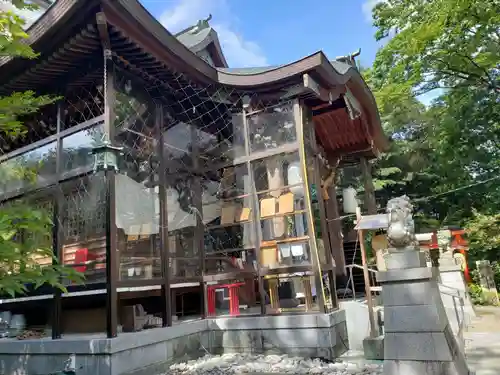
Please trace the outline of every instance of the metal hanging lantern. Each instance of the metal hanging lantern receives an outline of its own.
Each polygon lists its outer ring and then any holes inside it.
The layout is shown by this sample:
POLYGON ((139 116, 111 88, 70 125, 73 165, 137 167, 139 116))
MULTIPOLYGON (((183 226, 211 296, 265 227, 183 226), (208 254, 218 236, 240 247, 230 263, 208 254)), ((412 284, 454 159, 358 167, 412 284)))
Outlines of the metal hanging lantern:
POLYGON ((122 153, 122 147, 113 146, 109 141, 104 141, 102 144, 92 149, 92 153, 94 156, 94 172, 98 172, 102 171, 111 170, 118 171, 118 158, 122 153))

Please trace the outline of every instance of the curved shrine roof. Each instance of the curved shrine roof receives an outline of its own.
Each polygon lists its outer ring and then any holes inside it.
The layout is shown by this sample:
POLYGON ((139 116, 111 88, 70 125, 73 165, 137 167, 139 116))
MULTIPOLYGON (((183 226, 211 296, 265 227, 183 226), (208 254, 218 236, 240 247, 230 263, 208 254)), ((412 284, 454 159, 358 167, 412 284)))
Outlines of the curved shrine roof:
MULTIPOLYGON (((105 14, 108 23, 128 34, 131 39, 158 59, 173 67, 201 84, 219 84, 246 91, 257 91, 272 90, 285 85, 290 85, 291 79, 302 80, 303 75, 308 74, 323 87, 330 91, 342 86, 352 94, 360 104, 365 114, 376 149, 383 150, 387 148, 387 142, 383 133, 375 100, 370 90, 357 69, 353 66, 347 63, 329 59, 320 51, 288 64, 278 66, 247 68, 215 68, 194 54, 211 42, 220 47, 216 34, 211 27, 201 28, 195 32, 184 31, 175 36, 168 31, 136 0, 58 0, 27 30, 30 36, 28 42, 38 51, 43 49, 57 33, 72 28, 74 21, 84 10, 99 6, 105 14)), ((0 74, 0 81, 4 80, 10 69, 4 69, 14 64, 11 58, 1 58, 0 66, 6 74, 0 74)))

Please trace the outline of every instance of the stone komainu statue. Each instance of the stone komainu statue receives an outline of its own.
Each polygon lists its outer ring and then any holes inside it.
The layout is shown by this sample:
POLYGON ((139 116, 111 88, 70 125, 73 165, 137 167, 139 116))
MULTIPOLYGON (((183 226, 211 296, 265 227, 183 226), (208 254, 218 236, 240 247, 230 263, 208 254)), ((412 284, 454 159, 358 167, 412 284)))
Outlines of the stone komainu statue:
POLYGON ((396 198, 392 199, 388 202, 386 211, 389 217, 389 225, 387 233, 388 243, 389 247, 398 248, 416 245, 417 243, 415 235, 415 231, 413 217, 412 219, 413 205, 410 203, 410 199, 406 196, 396 198))

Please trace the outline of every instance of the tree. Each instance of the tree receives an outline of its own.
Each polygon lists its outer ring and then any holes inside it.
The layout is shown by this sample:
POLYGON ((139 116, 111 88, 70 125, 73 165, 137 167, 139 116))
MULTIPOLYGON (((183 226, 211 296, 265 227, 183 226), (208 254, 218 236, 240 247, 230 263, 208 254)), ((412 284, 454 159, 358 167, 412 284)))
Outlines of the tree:
POLYGON ((379 3, 374 9, 373 14, 377 40, 390 39, 384 47, 378 52, 375 63, 375 75, 386 96, 410 91, 419 94, 438 88, 475 87, 500 93, 500 76, 499 72, 500 50, 500 2, 496 0, 487 1, 481 0, 390 0, 379 3))
POLYGON ((467 228, 469 235, 469 256, 470 260, 489 260, 493 262, 498 261, 498 255, 500 251, 500 214, 486 215, 480 213, 476 211, 472 220, 469 221, 467 228))
POLYGON ((390 152, 375 163, 375 175, 382 183, 377 194, 379 198, 405 193, 414 199, 416 206, 416 218, 417 230, 434 229, 447 225, 472 226, 471 237, 475 247, 485 249, 481 256, 487 258, 496 258, 498 249, 491 245, 492 233, 498 233, 496 226, 478 225, 493 219, 500 209, 500 191, 498 180, 492 181, 500 173, 500 68, 500 2, 476 0, 388 0, 376 5, 373 14, 377 40, 385 39, 386 43, 378 52, 373 67, 364 74, 376 97, 384 127, 393 140, 390 152), (437 88, 443 89, 428 108, 417 101, 416 96, 437 88))
MULTIPOLYGON (((52 260, 52 244, 50 240, 53 225, 50 210, 35 206, 32 202, 25 199, 0 206, 0 294, 7 294, 13 295, 26 292, 29 284, 35 287, 48 284, 65 290, 61 280, 65 278, 74 281, 78 281, 82 278, 75 270, 56 264, 40 264, 39 259, 47 257, 52 260)), ((54 102, 57 98, 43 95, 38 97, 34 91, 15 92, 8 96, 0 97, 0 135, 8 140, 23 137, 26 131, 22 121, 23 116, 35 113, 39 108, 54 102)), ((4 58, 19 58, 32 59, 38 56, 25 41, 28 36, 24 29, 24 20, 13 11, 0 10, 0 56, 4 58)), ((30 168, 28 170, 21 165, 15 165, 10 168, 2 168, 3 178, 35 178, 37 173, 30 168)), ((22 0, 13 0, 13 5, 20 10, 35 10, 37 7, 22 0)))

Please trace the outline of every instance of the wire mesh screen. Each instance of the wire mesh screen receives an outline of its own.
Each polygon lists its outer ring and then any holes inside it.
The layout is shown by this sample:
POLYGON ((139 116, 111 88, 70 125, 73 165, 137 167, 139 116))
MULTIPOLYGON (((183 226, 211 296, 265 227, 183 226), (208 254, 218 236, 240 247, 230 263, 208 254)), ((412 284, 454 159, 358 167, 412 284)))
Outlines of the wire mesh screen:
MULTIPOLYGON (((244 282, 237 292, 250 310, 256 306, 254 277, 259 267, 271 270, 292 266, 312 266, 309 239, 311 234, 306 219, 307 204, 304 200, 304 186, 298 147, 294 102, 288 98, 267 100, 265 95, 257 95, 217 84, 201 85, 191 82, 186 76, 170 71, 167 67, 144 54, 140 64, 133 65, 134 57, 116 52, 113 56, 113 74, 116 102, 115 142, 124 148, 124 168, 120 170, 121 187, 117 197, 117 224, 124 239, 121 250, 121 275, 128 278, 154 277, 159 252, 158 241, 161 227, 158 199, 159 189, 165 188, 167 212, 168 246, 170 254, 170 271, 173 284, 212 275, 227 289, 238 281, 244 282), (160 186, 159 173, 166 173, 166 186, 160 186), (128 196, 135 196, 142 204, 135 204, 128 196), (261 259, 257 258, 256 247, 261 247, 261 259), (162 153, 165 157, 163 162, 158 158, 162 153)), ((306 301, 309 310, 317 295, 303 289, 311 288, 311 284, 288 281, 285 277, 287 296, 297 302, 284 302, 292 308, 304 306, 303 295, 312 296, 306 301)), ((214 304, 224 306, 225 293, 216 292, 214 304)), ((268 289, 264 301, 271 304, 268 289)), ((307 274, 299 271, 293 277, 307 274)))
MULTIPOLYGON (((90 152, 110 136, 113 144, 122 148, 115 183, 116 224, 118 236, 120 280, 154 279, 162 277, 160 238, 163 223, 167 228, 172 283, 209 276, 232 285, 246 284, 235 291, 247 306, 254 307, 256 302, 254 279, 259 268, 270 270, 293 266, 311 266, 310 236, 314 234, 307 226, 304 178, 299 155, 294 102, 283 93, 283 99, 263 93, 257 94, 217 84, 195 84, 185 75, 175 72, 142 51, 117 32, 112 32, 113 52, 109 77, 68 84, 69 91, 62 102, 61 141, 49 142, 22 156, 22 170, 32 170, 34 182, 27 183, 24 177, 1 182, 1 193, 18 194, 26 189, 55 186, 63 196, 58 223, 62 229, 63 252, 61 261, 87 274, 87 282, 102 281, 105 273, 105 185, 101 174, 93 174, 93 157, 90 152), (114 98, 108 105, 112 119, 110 135, 104 131, 105 93, 113 88, 114 98), (167 222, 160 223, 160 197, 164 192, 166 197, 167 222), (39 159, 34 169, 25 160, 39 159), (161 184, 164 173, 166 184, 161 184)), ((289 296, 312 294, 297 290, 311 283, 294 283, 286 281, 289 296)), ((57 126, 48 126, 41 137, 54 133, 57 126)), ((45 122, 55 124, 48 110, 45 122)), ((2 170, 8 163, 0 163, 0 173, 7 173, 2 170)), ((269 290, 263 300, 270 303, 269 290)), ((293 277, 307 274, 301 271, 293 277)))

